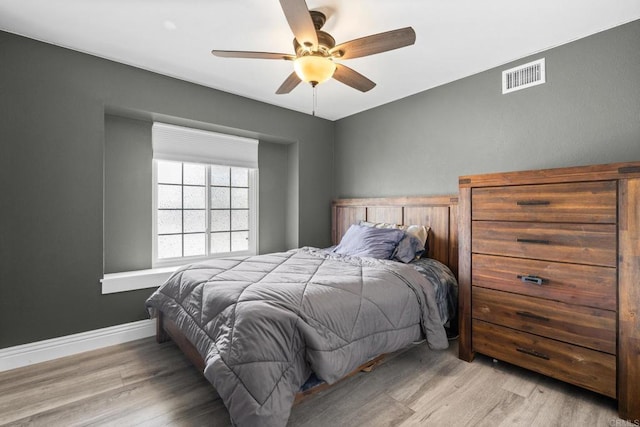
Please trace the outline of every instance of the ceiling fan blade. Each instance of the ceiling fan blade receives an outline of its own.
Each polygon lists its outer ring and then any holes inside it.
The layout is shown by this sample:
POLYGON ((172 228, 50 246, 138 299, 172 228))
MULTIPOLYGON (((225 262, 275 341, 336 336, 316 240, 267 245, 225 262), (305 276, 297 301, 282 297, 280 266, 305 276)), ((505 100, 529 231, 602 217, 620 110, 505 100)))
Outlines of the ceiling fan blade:
POLYGON ((416 39, 416 34, 412 27, 404 28, 376 34, 342 43, 329 50, 336 58, 343 59, 348 59, 361 57, 375 54, 403 47, 414 44, 416 39))
POLYGON ((294 60, 295 56, 294 55, 279 53, 262 52, 240 51, 213 50, 212 50, 211 53, 216 56, 220 57, 239 58, 267 59, 294 60))
POLYGON ((305 0, 280 0, 281 7, 292 31, 296 39, 300 45, 308 47, 315 51, 318 46, 318 40, 316 30, 307 6, 305 0))
POLYGON ((377 84, 370 80, 366 77, 350 68, 345 66, 341 64, 337 64, 336 69, 333 75, 333 78, 344 84, 356 89, 362 92, 366 92, 373 89, 377 84))
POLYGON ((301 81, 301 80, 295 72, 293 72, 288 76, 276 92, 276 94, 287 94, 291 92, 301 81))

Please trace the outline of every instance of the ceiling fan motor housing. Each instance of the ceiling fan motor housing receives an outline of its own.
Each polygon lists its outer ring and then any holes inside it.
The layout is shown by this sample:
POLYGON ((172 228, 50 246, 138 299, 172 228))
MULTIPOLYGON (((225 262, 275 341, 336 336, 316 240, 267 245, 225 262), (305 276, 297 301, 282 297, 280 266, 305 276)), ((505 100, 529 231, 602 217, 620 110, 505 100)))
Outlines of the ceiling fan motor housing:
POLYGON ((327 19, 325 14, 319 11, 309 11, 310 14, 313 22, 313 24, 316 30, 320 30, 324 25, 327 19))
POLYGON ((318 48, 316 52, 311 51, 308 47, 301 45, 294 37, 293 42, 294 49, 297 57, 317 53, 319 53, 323 56, 330 56, 329 50, 336 46, 335 39, 329 34, 323 31, 317 30, 318 48))

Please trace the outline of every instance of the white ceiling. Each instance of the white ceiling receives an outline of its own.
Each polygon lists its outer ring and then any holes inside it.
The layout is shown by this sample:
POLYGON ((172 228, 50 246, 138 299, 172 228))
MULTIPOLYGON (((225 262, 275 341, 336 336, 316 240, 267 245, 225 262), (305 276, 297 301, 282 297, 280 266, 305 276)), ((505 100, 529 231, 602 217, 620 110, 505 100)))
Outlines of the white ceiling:
MULTIPOLYGON (((506 63, 640 18, 640 0, 536 0, 529 3, 515 0, 307 0, 308 8, 322 11, 329 17, 323 29, 333 35, 337 43, 411 25, 417 33, 416 45, 364 58, 345 60, 345 64, 376 82, 378 86, 366 93, 361 93, 334 80, 318 85, 316 115, 333 121, 506 63)), ((260 51, 294 53, 292 43, 293 36, 277 0, 0 0, 0 29, 50 43, 308 114, 312 111, 313 94, 310 85, 301 84, 288 95, 275 95, 276 90, 293 69, 290 61, 218 58, 210 54, 211 49, 260 51)))

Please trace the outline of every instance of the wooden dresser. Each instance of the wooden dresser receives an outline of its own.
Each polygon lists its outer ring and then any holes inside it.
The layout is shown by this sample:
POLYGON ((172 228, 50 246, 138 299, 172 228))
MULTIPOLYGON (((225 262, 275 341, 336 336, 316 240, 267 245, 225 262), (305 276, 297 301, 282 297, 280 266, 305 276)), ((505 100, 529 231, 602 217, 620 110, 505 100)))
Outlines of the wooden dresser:
POLYGON ((640 420, 640 162, 480 175, 460 177, 459 222, 460 343, 459 358, 471 362, 476 352, 544 374, 617 399, 621 419, 640 420))

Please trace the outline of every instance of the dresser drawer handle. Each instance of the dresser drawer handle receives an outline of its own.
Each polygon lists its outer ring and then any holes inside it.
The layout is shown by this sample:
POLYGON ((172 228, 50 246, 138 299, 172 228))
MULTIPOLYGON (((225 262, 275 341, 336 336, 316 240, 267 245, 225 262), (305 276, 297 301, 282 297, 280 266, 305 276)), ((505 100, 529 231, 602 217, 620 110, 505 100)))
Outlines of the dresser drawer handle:
POLYGON ((526 275, 517 275, 517 278, 521 280, 523 283, 527 283, 539 285, 543 285, 544 279, 536 276, 526 275))
POLYGON ((539 244, 543 244, 547 245, 550 244, 550 241, 548 240, 532 239, 526 239, 518 238, 515 240, 519 243, 524 243, 539 244))
POLYGON ((524 311, 516 311, 516 314, 520 316, 536 320, 548 322, 551 319, 536 314, 524 311))
POLYGON ((527 354, 536 357, 546 360, 550 360, 550 357, 542 353, 538 352, 534 350, 517 347, 516 350, 519 352, 527 354))
POLYGON ((519 206, 544 206, 549 205, 552 203, 550 201, 538 200, 525 200, 523 201, 518 201, 515 203, 519 206))

